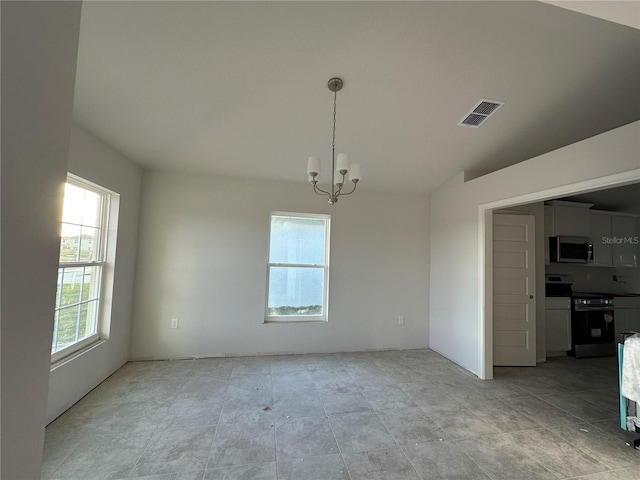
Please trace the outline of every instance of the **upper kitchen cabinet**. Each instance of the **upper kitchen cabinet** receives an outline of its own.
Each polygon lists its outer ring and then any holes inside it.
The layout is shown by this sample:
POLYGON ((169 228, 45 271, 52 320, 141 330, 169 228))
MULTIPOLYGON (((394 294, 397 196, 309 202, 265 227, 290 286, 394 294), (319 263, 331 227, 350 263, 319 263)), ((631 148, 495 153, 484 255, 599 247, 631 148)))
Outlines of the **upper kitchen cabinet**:
POLYGON ((640 230, 637 216, 603 211, 590 211, 590 236, 593 240, 594 250, 594 260, 593 265, 597 266, 620 267, 637 267, 639 263, 639 244, 640 230))
POLYGON ((638 267, 639 234, 638 230, 638 219, 636 216, 615 214, 612 217, 612 245, 613 265, 623 267, 638 267))
POLYGON ((551 231, 549 236, 575 236, 586 237, 590 236, 590 208, 594 204, 563 201, 556 200, 547 203, 551 207, 550 211, 551 219, 551 231))
POLYGON ((602 211, 590 211, 590 232, 589 236, 593 241, 593 265, 598 266, 613 266, 613 255, 612 246, 605 240, 612 237, 612 226, 611 213, 602 211))

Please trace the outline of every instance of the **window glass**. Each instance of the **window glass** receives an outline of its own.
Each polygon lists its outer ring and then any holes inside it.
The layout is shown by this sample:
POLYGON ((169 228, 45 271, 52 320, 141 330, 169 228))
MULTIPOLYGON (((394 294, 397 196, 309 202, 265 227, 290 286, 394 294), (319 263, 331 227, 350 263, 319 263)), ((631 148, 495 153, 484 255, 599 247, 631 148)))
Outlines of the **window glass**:
POLYGON ((98 227, 101 225, 102 195, 96 192, 70 182, 67 182, 65 186, 65 192, 62 222, 78 225, 84 225, 98 227))
POLYGON ((309 218, 278 216, 273 216, 271 226, 270 263, 309 264, 316 264, 321 265, 325 263, 325 230, 326 220, 321 218, 309 218))
POLYGON ((292 315, 323 315, 324 270, 320 268, 272 267, 270 270, 268 312, 269 316, 292 315))
POLYGON ((325 215, 293 214, 275 214, 271 214, 269 253, 266 321, 327 320, 328 258, 329 216, 325 215))
POLYGON ((56 306, 54 314, 54 333, 52 343, 52 354, 63 355, 60 351, 68 349, 71 354, 76 346, 93 337, 97 337, 100 306, 102 277, 105 258, 106 222, 108 215, 110 193, 70 176, 66 184, 60 233, 61 238, 56 300, 56 306))

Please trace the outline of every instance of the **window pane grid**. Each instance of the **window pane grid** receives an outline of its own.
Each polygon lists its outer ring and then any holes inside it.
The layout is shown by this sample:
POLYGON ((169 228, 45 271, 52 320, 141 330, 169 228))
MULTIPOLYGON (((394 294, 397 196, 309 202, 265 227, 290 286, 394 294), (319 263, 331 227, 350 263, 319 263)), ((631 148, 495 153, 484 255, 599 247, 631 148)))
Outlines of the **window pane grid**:
POLYGON ((52 344, 52 353, 55 353, 61 349, 97 333, 98 308, 100 297, 100 289, 102 268, 100 264, 81 267, 60 267, 58 275, 58 286, 56 308, 54 320, 54 332, 52 344))
POLYGON ((99 295, 101 271, 101 265, 89 265, 87 266, 60 267, 58 276, 57 309, 91 300, 98 299, 99 295))
POLYGON ((93 338, 97 338, 103 268, 106 254, 106 246, 104 239, 109 202, 109 193, 69 176, 66 184, 60 233, 61 241, 52 345, 52 361, 77 350, 93 338))
POLYGON ((101 261, 103 254, 100 242, 102 235, 102 228, 82 226, 64 223, 62 225, 60 260, 61 264, 73 262, 84 262, 101 261))
POLYGON ((52 353, 55 353, 71 345, 97 333, 97 315, 98 299, 97 299, 62 308, 56 312, 56 328, 54 332, 52 347, 52 353))
POLYGON ((103 235, 104 211, 107 206, 106 195, 85 188, 67 181, 65 188, 65 196, 63 208, 63 220, 61 226, 61 239, 60 264, 71 262, 93 262, 103 260, 104 250, 101 239, 103 235))

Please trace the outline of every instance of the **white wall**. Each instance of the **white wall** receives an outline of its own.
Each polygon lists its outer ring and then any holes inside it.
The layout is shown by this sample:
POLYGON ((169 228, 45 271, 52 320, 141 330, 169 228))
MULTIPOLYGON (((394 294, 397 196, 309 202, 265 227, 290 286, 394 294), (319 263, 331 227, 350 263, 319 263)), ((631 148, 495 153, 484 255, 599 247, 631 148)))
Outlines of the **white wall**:
POLYGON ((40 478, 49 373, 59 247, 59 223, 63 188, 67 169, 81 4, 77 2, 1 2, 2 115, 1 240, 2 269, 1 274, 1 417, 2 461, 0 477, 8 480, 40 478))
POLYGON ((128 360, 137 244, 142 170, 127 159, 78 126, 74 126, 72 130, 68 171, 119 194, 119 210, 117 248, 113 273, 113 291, 111 297, 111 309, 109 337, 107 341, 58 366, 51 371, 47 410, 47 422, 52 421, 128 360))
POLYGON ((135 359, 282 353, 332 352, 354 350, 425 347, 428 343, 428 200, 424 197, 356 192, 353 196, 341 198, 337 205, 330 207, 324 198, 314 195, 304 179, 298 184, 152 172, 145 172, 144 176, 131 357, 135 359), (331 213, 331 240, 329 322, 309 324, 263 324, 264 317, 269 215, 271 211, 331 213), (180 318, 180 328, 170 329, 170 318, 180 318), (398 326, 398 315, 406 315, 406 325, 398 326))
POLYGON ((430 240, 430 300, 429 333, 431 347, 474 373, 480 374, 481 302, 481 236, 480 205, 532 194, 529 199, 521 199, 520 204, 543 199, 537 192, 548 191, 548 199, 565 192, 559 187, 631 171, 640 177, 640 122, 633 123, 464 183, 464 173, 459 174, 431 195, 430 240))

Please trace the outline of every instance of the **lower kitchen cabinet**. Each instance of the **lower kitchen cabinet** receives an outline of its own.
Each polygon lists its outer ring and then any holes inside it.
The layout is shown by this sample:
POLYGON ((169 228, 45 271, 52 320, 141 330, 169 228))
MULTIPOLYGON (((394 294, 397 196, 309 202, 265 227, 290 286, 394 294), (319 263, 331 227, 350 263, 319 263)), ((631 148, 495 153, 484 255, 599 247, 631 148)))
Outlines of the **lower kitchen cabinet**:
POLYGON ((620 340, 619 334, 625 332, 631 331, 640 333, 640 297, 614 297, 614 318, 615 324, 616 340, 620 340))
POLYGON ((546 345, 545 349, 548 356, 553 356, 564 355, 566 351, 571 350, 571 300, 567 297, 548 297, 545 301, 545 337, 546 345))

